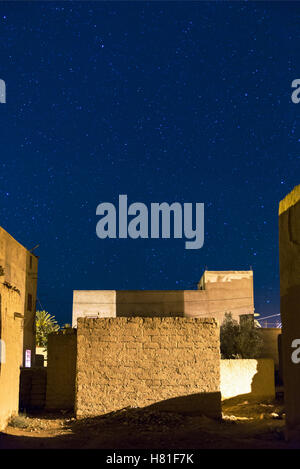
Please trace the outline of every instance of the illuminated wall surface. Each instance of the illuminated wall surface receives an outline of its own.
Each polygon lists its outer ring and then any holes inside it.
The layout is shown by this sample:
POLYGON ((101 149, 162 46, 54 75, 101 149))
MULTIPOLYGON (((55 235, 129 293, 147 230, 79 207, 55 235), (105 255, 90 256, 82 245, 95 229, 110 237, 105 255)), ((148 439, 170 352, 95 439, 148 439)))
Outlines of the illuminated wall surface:
POLYGON ((221 368, 220 372, 221 380, 221 390, 222 400, 243 395, 247 398, 258 398, 262 399, 267 398, 275 398, 274 363, 273 359, 233 359, 231 360, 221 360, 221 368))
POLYGON ((38 259, 0 227, 0 264, 1 268, 0 285, 0 328, 1 350, 0 377, 0 428, 4 427, 11 414, 18 411, 20 366, 25 364, 25 355, 30 356, 32 361, 34 360, 35 346, 35 309, 38 259))
POLYGON ((87 319, 83 318, 78 319, 77 338, 76 400, 75 409, 77 417, 82 417, 103 414, 129 406, 140 407, 153 405, 162 410, 176 411, 192 414, 200 413, 214 417, 221 417, 219 326, 214 319, 156 317, 152 318, 122 318, 87 319))
POLYGON ((287 421, 287 428, 292 431, 296 426, 300 425, 300 364, 293 363, 291 359, 291 355, 293 351, 291 345, 294 339, 300 339, 300 184, 279 203, 279 244, 280 266, 280 287, 282 328, 283 370, 285 401, 287 421))
POLYGON ((216 345, 218 334, 214 321, 201 319, 169 318, 131 318, 103 319, 81 319, 79 330, 73 329, 50 334, 48 344, 47 394, 46 407, 50 410, 66 409, 73 411, 77 394, 77 416, 106 413, 110 408, 116 409, 128 404, 136 405, 137 401, 142 405, 147 405, 153 401, 160 402, 165 396, 174 397, 162 404, 176 404, 178 410, 191 411, 191 405, 195 412, 200 410, 211 415, 217 415, 219 410, 219 391, 221 391, 222 400, 242 395, 246 398, 275 398, 274 360, 269 358, 221 360, 216 345), (79 344, 77 347, 77 335, 79 331, 79 344), (213 340, 206 350, 204 346, 213 340), (117 397, 120 393, 121 402, 117 397), (183 331, 189 335, 183 336, 183 331))

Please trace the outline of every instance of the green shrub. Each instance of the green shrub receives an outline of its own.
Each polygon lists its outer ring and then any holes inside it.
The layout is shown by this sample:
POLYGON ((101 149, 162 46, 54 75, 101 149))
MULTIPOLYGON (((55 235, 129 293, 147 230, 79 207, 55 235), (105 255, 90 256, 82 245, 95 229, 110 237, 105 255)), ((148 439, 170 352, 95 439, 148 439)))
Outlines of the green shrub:
POLYGON ((225 313, 225 319, 221 326, 220 331, 221 353, 222 358, 226 359, 243 358, 259 358, 263 342, 260 329, 256 327, 252 318, 250 317, 246 318, 239 323, 233 319, 231 313, 225 313))

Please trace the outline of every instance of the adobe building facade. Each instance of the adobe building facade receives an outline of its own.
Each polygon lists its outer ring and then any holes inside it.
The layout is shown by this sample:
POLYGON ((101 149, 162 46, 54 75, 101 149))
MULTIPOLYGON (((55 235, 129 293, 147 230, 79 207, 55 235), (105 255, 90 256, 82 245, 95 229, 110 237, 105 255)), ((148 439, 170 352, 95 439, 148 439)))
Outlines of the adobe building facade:
POLYGON ((252 398, 271 399, 275 398, 274 371, 274 361, 268 358, 244 360, 245 359, 221 360, 220 349, 220 332, 218 322, 211 318, 157 317, 78 318, 78 327, 59 331, 49 335, 46 402, 46 408, 51 411, 64 410, 75 411, 78 418, 101 415, 127 407, 147 407, 190 414, 200 414, 217 418, 221 416, 221 400, 243 395, 245 399, 252 398))
POLYGON ((217 418, 221 417, 220 366, 220 350, 219 325, 214 319, 174 317, 155 317, 78 318, 78 328, 49 334, 48 361, 49 372, 47 378, 46 409, 51 410, 64 409, 75 410, 76 418, 82 418, 101 415, 127 407, 150 407, 162 410, 190 414, 201 414, 217 418))
POLYGON ((35 311, 38 259, 4 230, 0 226, 0 429, 4 427, 11 415, 18 412, 20 367, 29 366, 34 362, 35 346, 35 311))
POLYGON ((297 358, 300 340, 300 184, 279 203, 279 250, 280 272, 280 303, 282 326, 282 360, 286 415, 287 431, 288 436, 293 435, 294 432, 300 434, 300 364, 297 358), (292 352, 296 352, 296 361, 292 359, 292 352))
POLYGON ((226 312, 230 312, 237 321, 242 314, 254 314, 253 279, 253 270, 248 271, 205 271, 195 290, 74 290, 73 295, 73 308, 72 323, 73 327, 77 327, 77 321, 78 317, 95 318, 100 318, 137 316, 141 317, 162 316, 174 316, 207 318, 208 317, 217 319, 221 324, 226 312))

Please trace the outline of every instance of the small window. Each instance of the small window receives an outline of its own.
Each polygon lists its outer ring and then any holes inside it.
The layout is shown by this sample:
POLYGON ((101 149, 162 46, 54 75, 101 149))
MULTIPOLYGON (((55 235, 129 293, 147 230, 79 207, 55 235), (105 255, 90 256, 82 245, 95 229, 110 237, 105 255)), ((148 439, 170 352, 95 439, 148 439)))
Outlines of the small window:
POLYGON ((30 269, 32 269, 32 256, 30 256, 30 269))
POLYGON ((32 295, 30 294, 28 294, 27 309, 28 311, 32 311, 32 295))

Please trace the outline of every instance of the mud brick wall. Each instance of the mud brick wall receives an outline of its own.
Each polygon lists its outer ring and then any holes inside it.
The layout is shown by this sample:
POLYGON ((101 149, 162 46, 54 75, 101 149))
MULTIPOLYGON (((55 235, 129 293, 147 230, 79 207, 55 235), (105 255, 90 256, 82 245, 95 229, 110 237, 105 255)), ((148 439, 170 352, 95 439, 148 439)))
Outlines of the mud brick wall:
POLYGON ((274 360, 275 367, 278 368, 279 364, 278 338, 281 333, 281 328, 261 328, 260 330, 263 340, 263 346, 260 354, 260 358, 270 358, 274 360))
POLYGON ((279 209, 279 246, 280 280, 280 308, 282 324, 282 337, 281 342, 284 391, 286 418, 286 438, 300 438, 300 364, 292 361, 292 352, 297 349, 291 346, 295 339, 300 339, 300 184, 280 202, 279 209))
POLYGON ((218 418, 221 414, 219 324, 213 319, 170 317, 137 318, 120 317, 120 318, 78 318, 77 344, 76 402, 75 409, 77 418, 108 413, 129 406, 143 407, 150 406, 163 410, 194 414, 203 414, 218 418))
POLYGON ((46 408, 50 410, 58 410, 56 409, 70 410, 74 410, 75 394, 76 358, 76 330, 71 329, 68 330, 50 334, 48 338, 47 379, 46 408))
POLYGON ((19 404, 19 410, 23 412, 24 411, 43 409, 45 406, 46 394, 47 372, 46 368, 42 367, 33 367, 29 368, 21 368, 20 373, 20 381, 19 404))

